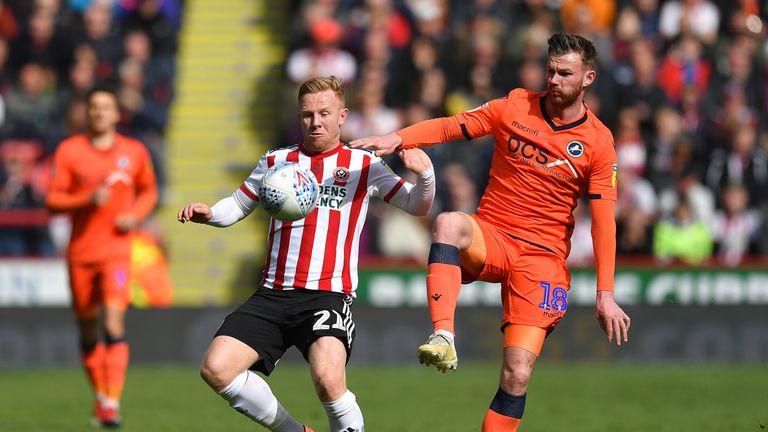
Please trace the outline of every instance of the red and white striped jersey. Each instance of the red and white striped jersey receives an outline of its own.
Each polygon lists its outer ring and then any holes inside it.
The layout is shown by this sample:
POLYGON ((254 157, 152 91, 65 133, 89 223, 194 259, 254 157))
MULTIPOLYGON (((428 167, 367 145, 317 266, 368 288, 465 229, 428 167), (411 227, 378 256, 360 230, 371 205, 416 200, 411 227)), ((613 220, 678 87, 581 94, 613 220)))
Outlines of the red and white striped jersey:
MULTIPOLYGON (((352 149, 339 142, 338 147, 332 151, 316 155, 304 151, 300 144, 270 151, 261 158, 257 166, 238 190, 252 200, 257 201, 262 177, 268 168, 283 162, 295 162, 312 171, 319 183, 319 196, 317 209, 305 218, 294 222, 286 222, 271 218, 269 227, 268 246, 270 251, 265 264, 262 286, 275 290, 305 289, 341 292, 353 296, 358 283, 357 267, 360 235, 365 221, 370 197, 377 196, 388 202, 399 193, 406 194, 412 186, 393 172, 382 160, 371 152, 360 149, 352 149)), ((401 207, 403 200, 399 199, 391 203, 401 207)))

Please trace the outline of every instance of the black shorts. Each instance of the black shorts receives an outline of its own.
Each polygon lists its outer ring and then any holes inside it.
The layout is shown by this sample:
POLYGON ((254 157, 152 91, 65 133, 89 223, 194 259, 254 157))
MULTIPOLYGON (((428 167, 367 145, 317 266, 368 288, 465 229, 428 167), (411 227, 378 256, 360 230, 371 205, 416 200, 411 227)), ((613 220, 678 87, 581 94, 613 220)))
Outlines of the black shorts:
POLYGON ((260 289, 232 313, 228 315, 216 333, 216 336, 223 335, 232 337, 246 344, 259 353, 261 359, 249 368, 270 375, 277 362, 291 346, 296 346, 308 362, 309 346, 321 336, 334 336, 344 343, 348 361, 350 357, 355 331, 355 326, 352 320, 351 308, 352 298, 342 293, 301 289, 282 291, 267 289, 260 289))

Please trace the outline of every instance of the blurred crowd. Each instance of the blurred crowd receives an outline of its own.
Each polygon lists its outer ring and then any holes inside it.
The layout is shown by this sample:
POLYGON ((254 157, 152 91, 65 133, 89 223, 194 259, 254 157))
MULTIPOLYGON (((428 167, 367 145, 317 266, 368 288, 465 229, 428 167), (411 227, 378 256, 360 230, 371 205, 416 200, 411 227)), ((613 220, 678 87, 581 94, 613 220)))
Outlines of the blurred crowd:
MULTIPOLYGON (((296 85, 311 76, 332 74, 344 79, 351 114, 342 130, 344 140, 389 132, 427 118, 457 114, 521 86, 533 90, 546 89, 546 40, 554 31, 577 32, 595 42, 600 59, 598 78, 587 94, 586 103, 613 132, 620 165, 617 211, 619 259, 654 257, 653 263, 717 264, 731 266, 768 258, 768 132, 768 44, 766 40, 767 3, 760 0, 310 0, 294 2, 295 13, 286 68, 287 78, 296 85)), ((488 138, 428 148, 440 181, 434 214, 443 211, 473 212, 485 187, 492 146, 488 138)), ((373 208, 364 247, 368 254, 411 257, 422 263, 429 250, 430 219, 417 220, 383 206, 373 208)), ((584 201, 574 215, 577 221, 570 261, 574 266, 592 264, 588 203, 584 201)), ((286 140, 297 140, 296 126, 286 123, 286 140)), ((389 160, 394 169, 400 169, 396 159, 389 160)))
POLYGON ((140 139, 152 153, 161 186, 164 181, 162 155, 164 133, 174 92, 173 83, 178 34, 184 0, 0 0, 0 256, 52 255, 67 241, 66 224, 48 220, 43 200, 50 172, 51 155, 60 141, 70 135, 86 131, 86 116, 84 95, 96 85, 107 85, 115 89, 118 95, 121 113, 120 133, 140 139))
MULTIPOLYGON (((739 265, 752 260, 768 260, 768 90, 767 2, 754 0, 293 0, 285 74, 292 87, 314 75, 335 75, 344 80, 351 114, 342 130, 344 140, 392 131, 424 119, 458 113, 505 94, 514 87, 545 90, 546 39, 556 31, 578 32, 595 42, 600 58, 597 82, 588 91, 587 104, 613 132, 620 163, 617 211, 619 259, 653 257, 656 263, 739 265)), ((47 255, 55 252, 42 204, 53 149, 62 138, 83 130, 85 118, 83 95, 98 82, 116 87, 122 113, 120 132, 141 139, 152 152, 161 186, 164 180, 162 155, 164 131, 174 92, 175 56, 184 0, 0 0, 0 255, 47 255)), ((438 196, 432 217, 443 210, 473 212, 485 187, 492 148, 489 138, 427 148, 439 174, 438 196)), ((401 256, 423 262, 428 252, 431 217, 414 218, 374 203, 361 247, 363 255, 401 256)), ((591 265, 588 201, 577 209, 571 264, 591 265)), ((283 143, 301 139, 294 115, 285 116, 283 143)), ((407 177, 395 157, 389 164, 407 177)))

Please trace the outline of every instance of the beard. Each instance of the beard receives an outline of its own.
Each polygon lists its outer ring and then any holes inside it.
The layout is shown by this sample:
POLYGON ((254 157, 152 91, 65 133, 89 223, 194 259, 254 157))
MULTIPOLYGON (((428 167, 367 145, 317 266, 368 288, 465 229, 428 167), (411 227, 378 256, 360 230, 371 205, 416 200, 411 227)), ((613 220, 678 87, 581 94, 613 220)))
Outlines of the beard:
POLYGON ((580 84, 572 89, 571 91, 564 90, 561 88, 555 91, 551 86, 547 90, 547 96, 554 106, 559 109, 564 109, 574 104, 578 99, 584 90, 584 86, 580 84))

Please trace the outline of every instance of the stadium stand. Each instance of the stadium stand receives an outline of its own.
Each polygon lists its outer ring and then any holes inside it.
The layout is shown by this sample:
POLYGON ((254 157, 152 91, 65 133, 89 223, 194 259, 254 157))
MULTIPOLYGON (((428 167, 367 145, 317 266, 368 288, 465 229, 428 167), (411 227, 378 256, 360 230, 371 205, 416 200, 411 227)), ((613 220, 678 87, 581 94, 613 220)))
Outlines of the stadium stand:
MULTIPOLYGON (((561 0, 296 0, 289 2, 162 0, 1 0, 0 9, 0 251, 3 256, 50 256, 61 252, 66 242, 66 223, 43 212, 41 200, 52 151, 61 138, 84 127, 82 95, 96 83, 106 82, 118 87, 123 113, 122 132, 141 139, 153 153, 163 193, 156 219, 167 221, 177 205, 192 199, 212 202, 234 190, 262 151, 295 141, 300 136, 291 109, 296 64, 317 64, 316 73, 335 73, 345 76, 351 115, 343 131, 345 140, 392 130, 426 118, 457 113, 504 94, 515 86, 544 89, 543 50, 549 34, 562 30, 578 31, 595 41, 601 58, 600 78, 586 101, 613 130, 620 161, 620 201, 617 207, 619 260, 675 264, 688 258, 659 251, 657 238, 663 238, 663 227, 684 228, 698 222, 713 248, 695 264, 732 266, 768 261, 768 50, 765 3, 758 0, 561 0), (681 204, 687 203, 689 218, 673 218, 681 204)), ((263 219, 252 218, 251 229, 228 233, 198 231, 193 238, 166 221, 161 224, 171 256, 172 279, 178 282, 177 302, 223 304, 240 295, 220 286, 250 288, 258 277, 252 263, 261 261, 263 219)), ((483 140, 428 149, 440 177, 435 212, 473 208, 485 185, 491 147, 483 140)), ((424 246, 432 220, 400 217, 374 205, 361 244, 361 257, 398 257, 423 264, 424 246)), ((589 248, 574 248, 574 266, 591 266, 589 248)), ((577 213, 577 233, 582 240, 589 237, 581 228, 589 212, 577 213)))

